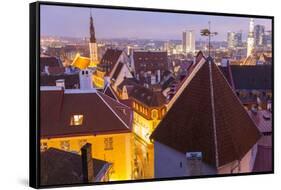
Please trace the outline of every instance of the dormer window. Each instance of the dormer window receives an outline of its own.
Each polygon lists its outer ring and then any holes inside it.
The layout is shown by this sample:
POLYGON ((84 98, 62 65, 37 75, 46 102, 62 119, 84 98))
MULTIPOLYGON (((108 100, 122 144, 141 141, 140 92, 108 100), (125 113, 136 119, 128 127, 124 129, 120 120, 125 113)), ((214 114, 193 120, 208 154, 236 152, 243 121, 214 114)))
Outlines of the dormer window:
POLYGON ((82 125, 83 121, 83 115, 73 115, 71 116, 70 125, 73 126, 78 126, 82 125))

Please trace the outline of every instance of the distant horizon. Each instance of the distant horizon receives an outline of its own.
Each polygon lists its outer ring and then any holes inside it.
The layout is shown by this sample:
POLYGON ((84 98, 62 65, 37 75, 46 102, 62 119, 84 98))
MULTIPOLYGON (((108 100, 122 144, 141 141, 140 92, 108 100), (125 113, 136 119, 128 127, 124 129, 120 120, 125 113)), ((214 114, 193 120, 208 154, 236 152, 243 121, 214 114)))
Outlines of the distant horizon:
MULTIPOLYGON (((116 38, 112 37, 114 38, 97 38, 97 41, 102 40, 146 40, 161 41, 165 42, 170 41, 182 41, 182 39, 164 39, 142 38, 136 38, 122 37, 116 38)), ((59 38, 70 38, 83 40, 84 39, 89 39, 89 37, 80 37, 66 36, 62 36, 48 35, 45 35, 41 36, 41 38, 43 37, 44 38, 48 37, 59 38)), ((196 42, 203 42, 207 40, 207 39, 203 37, 199 39, 196 39, 196 42)), ((212 42, 227 42, 226 38, 225 40, 212 40, 212 42)), ((246 40, 243 40, 243 42, 246 42, 246 40)))
MULTIPOLYGON (((214 31, 218 32, 218 35, 213 38, 213 41, 226 41, 227 32, 237 32, 242 31, 243 36, 242 41, 246 40, 249 27, 249 18, 243 17, 204 15, 176 13, 158 12, 123 10, 96 8, 74 7, 59 6, 41 5, 41 11, 40 24, 41 36, 47 36, 71 38, 89 38, 89 24, 90 10, 91 10, 94 22, 95 30, 97 39, 151 39, 160 41, 165 40, 181 40, 183 30, 195 30, 195 41, 203 41, 205 37, 200 36, 200 30, 208 27, 208 21, 211 21, 211 30, 215 27, 214 31)), ((266 31, 272 31, 271 19, 265 19, 255 18, 255 25, 259 24, 264 25, 266 31)))

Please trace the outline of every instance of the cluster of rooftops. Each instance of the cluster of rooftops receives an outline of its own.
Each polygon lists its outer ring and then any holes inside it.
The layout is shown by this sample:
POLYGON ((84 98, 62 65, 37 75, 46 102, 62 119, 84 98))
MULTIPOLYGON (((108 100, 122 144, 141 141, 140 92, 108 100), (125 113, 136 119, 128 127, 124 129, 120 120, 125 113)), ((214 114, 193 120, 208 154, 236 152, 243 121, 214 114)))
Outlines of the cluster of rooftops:
MULTIPOLYGON (((183 153, 201 150, 204 154, 203 161, 215 167, 219 167, 232 161, 241 159, 260 139, 265 129, 271 134, 272 120, 265 116, 270 111, 265 111, 259 116, 246 111, 241 101, 237 95, 236 90, 271 90, 271 80, 272 72, 271 65, 247 66, 228 65, 224 66, 217 66, 210 57, 205 57, 202 53, 198 53, 195 63, 189 68, 188 75, 176 85, 172 98, 168 101, 161 91, 143 87, 136 78, 126 78, 118 85, 117 89, 121 89, 126 86, 130 96, 148 106, 168 105, 169 109, 167 114, 150 137, 151 140, 159 142, 183 153)), ((45 74, 46 65, 49 69, 60 62, 51 57, 41 57, 41 73, 41 86, 54 86, 55 80, 64 76, 66 83, 65 88, 42 88, 40 92, 41 96, 40 102, 41 137, 46 138, 85 135, 89 134, 94 135, 110 133, 131 133, 133 117, 131 105, 119 99, 112 87, 108 86, 101 90, 95 90, 91 92, 71 93, 71 88, 79 86, 79 76, 75 74, 78 69, 74 69, 68 73, 45 74), (83 116, 82 127, 69 127, 71 119, 76 114, 83 116)), ((99 67, 107 72, 111 70, 121 52, 109 50, 99 67)), ((117 68, 117 74, 122 70, 117 68)), ((166 72, 167 76, 172 72, 166 72)))

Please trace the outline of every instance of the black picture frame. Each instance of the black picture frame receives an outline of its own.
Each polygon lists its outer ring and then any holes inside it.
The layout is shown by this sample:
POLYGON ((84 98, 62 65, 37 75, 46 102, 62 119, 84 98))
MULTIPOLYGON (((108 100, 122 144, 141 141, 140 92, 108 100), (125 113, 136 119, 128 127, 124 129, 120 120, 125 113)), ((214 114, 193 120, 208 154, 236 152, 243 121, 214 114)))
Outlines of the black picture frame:
POLYGON ((29 41, 30 61, 29 68, 30 73, 29 84, 29 123, 30 121, 29 135, 29 185, 34 188, 44 188, 65 187, 74 186, 97 185, 113 184, 146 182, 189 179, 202 178, 225 177, 243 176, 247 175, 274 174, 274 16, 257 15, 243 14, 225 13, 193 11, 150 8, 117 6, 99 5, 87 4, 73 3, 51 2, 40 1, 38 2, 30 3, 29 7, 29 35, 30 43, 29 41), (141 11, 172 13, 177 13, 201 15, 205 15, 239 17, 269 19, 271 20, 272 32, 272 122, 272 171, 231 174, 203 175, 205 176, 177 177, 152 179, 130 180, 120 181, 104 182, 69 184, 41 186, 40 183, 40 5, 64 6, 69 7, 76 7, 99 8, 107 9, 141 11))

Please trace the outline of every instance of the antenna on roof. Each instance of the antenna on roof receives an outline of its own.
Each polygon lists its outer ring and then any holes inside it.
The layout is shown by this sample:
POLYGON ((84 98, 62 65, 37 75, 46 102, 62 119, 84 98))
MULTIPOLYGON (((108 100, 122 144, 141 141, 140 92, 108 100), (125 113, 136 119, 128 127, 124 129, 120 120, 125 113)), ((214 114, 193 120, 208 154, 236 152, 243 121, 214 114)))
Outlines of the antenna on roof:
POLYGON ((218 34, 217 32, 211 32, 211 23, 210 21, 208 22, 209 28, 207 29, 202 29, 200 32, 201 36, 208 36, 209 44, 208 48, 209 56, 210 57, 211 42, 211 37, 212 37, 218 34))

